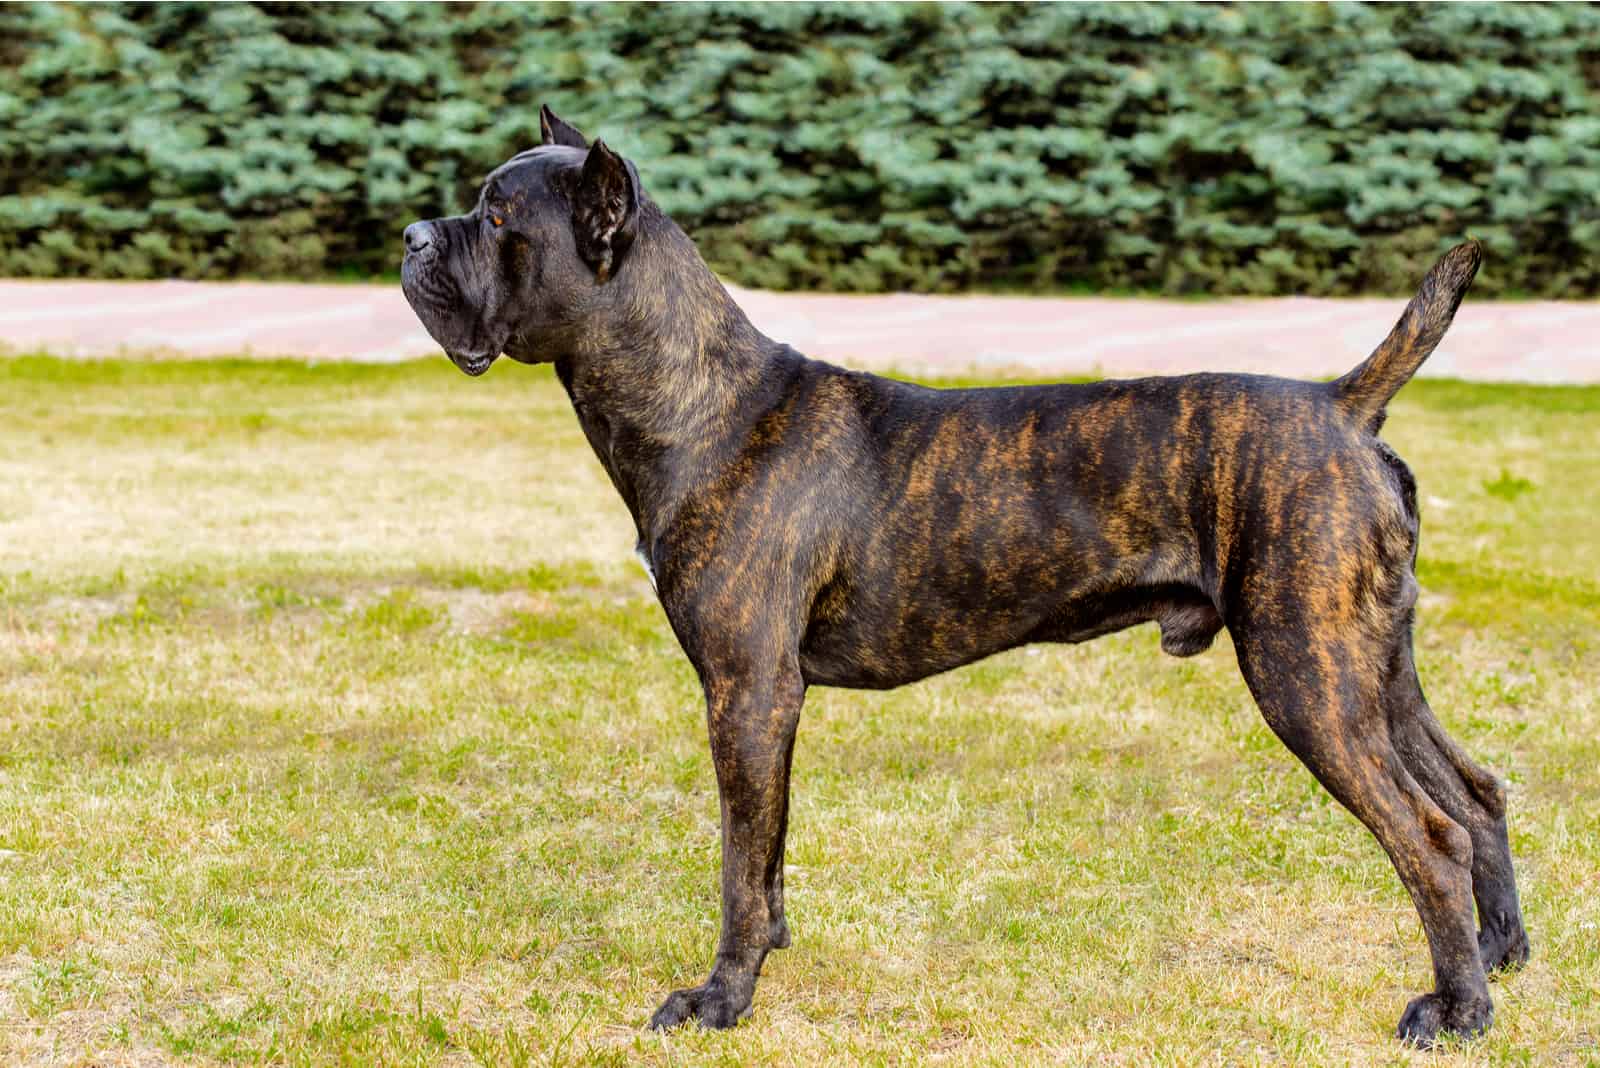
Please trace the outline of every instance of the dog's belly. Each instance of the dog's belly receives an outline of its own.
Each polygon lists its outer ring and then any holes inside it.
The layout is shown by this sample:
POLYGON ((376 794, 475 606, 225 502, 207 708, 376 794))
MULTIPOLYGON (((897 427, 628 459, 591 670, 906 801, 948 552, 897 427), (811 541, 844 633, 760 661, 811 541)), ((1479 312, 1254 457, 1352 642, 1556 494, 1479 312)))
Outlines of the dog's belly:
POLYGON ((1079 643, 1152 620, 1160 625, 1162 649, 1175 656, 1192 656, 1208 648, 1223 623, 1210 598, 1198 586, 1164 581, 1050 598, 976 602, 970 599, 922 598, 898 606, 882 600, 865 599, 836 618, 815 617, 801 642, 800 668, 809 684, 874 689, 897 687, 968 664, 1005 650, 1034 642, 1079 643))

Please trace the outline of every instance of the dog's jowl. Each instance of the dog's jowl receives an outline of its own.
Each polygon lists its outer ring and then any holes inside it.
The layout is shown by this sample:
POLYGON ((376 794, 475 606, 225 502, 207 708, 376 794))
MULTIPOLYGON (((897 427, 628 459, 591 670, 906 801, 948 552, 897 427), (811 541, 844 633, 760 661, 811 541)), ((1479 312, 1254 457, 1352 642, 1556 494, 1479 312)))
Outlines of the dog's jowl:
POLYGON ((1378 436, 1388 402, 1439 342, 1480 262, 1476 244, 1453 248, 1430 270, 1400 320, 1367 361, 1331 384, 1223 374, 1018 388, 937 391, 814 362, 756 331, 679 230, 644 193, 635 167, 545 111, 544 142, 491 173, 472 212, 408 226, 402 285, 419 318, 463 371, 478 376, 501 354, 525 363, 553 362, 592 447, 630 511, 661 605, 703 684, 722 815, 722 931, 709 979, 666 998, 651 1024, 730 1026, 748 1012, 764 957, 789 943, 782 882, 791 752, 808 685, 892 688, 1031 641, 1077 642, 1154 620, 1167 653, 1193 656, 1228 627, 1247 685, 1273 731, 1380 841, 1417 906, 1432 955, 1436 987, 1404 1009, 1399 1035, 1425 1043, 1444 1031, 1473 1035, 1492 1022, 1486 972, 1521 963, 1528 954, 1507 838, 1504 789, 1446 734, 1422 695, 1411 652, 1418 522, 1414 479, 1378 436))

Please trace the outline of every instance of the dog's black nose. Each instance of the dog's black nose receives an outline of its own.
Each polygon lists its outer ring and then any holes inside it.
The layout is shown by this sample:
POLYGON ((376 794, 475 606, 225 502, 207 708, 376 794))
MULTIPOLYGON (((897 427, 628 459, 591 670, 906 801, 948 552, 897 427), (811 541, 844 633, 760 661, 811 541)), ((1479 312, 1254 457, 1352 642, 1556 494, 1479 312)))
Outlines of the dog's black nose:
POLYGON ((434 243, 434 235, 432 223, 425 221, 420 221, 409 225, 404 231, 403 236, 407 250, 411 252, 418 252, 434 243))

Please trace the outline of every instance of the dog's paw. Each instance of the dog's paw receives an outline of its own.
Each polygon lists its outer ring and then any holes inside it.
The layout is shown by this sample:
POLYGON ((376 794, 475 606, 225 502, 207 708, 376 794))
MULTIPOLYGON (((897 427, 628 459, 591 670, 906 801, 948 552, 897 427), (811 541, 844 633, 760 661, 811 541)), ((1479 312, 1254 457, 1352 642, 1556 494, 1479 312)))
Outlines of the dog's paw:
POLYGON ((1505 931, 1487 925, 1477 936, 1481 960, 1486 974, 1501 971, 1514 971, 1520 969, 1529 959, 1530 947, 1526 932, 1519 925, 1515 930, 1505 931))
POLYGON ((1423 1048, 1433 1047, 1443 1035, 1450 1034, 1472 1039, 1488 1030, 1493 1020, 1493 1005, 1487 997, 1452 1002, 1435 992, 1417 997, 1409 1004, 1398 1025, 1397 1036, 1401 1041, 1423 1048))
POLYGON ((717 980, 711 980, 701 986, 672 992, 652 1017, 649 1026, 651 1030, 664 1031, 673 1029, 693 1019, 705 1028, 714 1030, 731 1029, 749 1012, 752 998, 748 993, 741 997, 717 980))

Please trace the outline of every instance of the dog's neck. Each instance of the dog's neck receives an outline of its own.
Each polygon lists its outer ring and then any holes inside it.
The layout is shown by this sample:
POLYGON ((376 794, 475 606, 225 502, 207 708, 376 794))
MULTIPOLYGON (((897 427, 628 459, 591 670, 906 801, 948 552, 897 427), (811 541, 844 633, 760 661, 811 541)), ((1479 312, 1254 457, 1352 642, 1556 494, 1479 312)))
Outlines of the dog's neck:
POLYGON ((614 427, 627 429, 664 446, 699 440, 744 404, 750 391, 758 388, 773 352, 781 347, 757 331, 698 254, 688 236, 650 205, 641 220, 642 231, 618 277, 605 285, 617 291, 604 297, 580 336, 575 339, 563 375, 578 404, 598 410, 614 427))
POLYGON ((617 277, 604 285, 615 289, 597 299, 596 312, 556 366, 590 442, 636 519, 642 538, 677 493, 699 478, 714 474, 717 458, 736 451, 755 419, 778 402, 797 354, 759 333, 699 255, 693 243, 673 222, 647 203, 639 235, 617 277), (641 495, 645 486, 657 487, 655 500, 641 495), (656 469, 649 478, 637 477, 645 464, 656 469))

